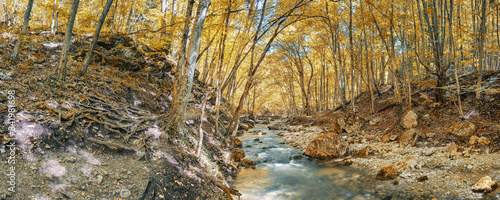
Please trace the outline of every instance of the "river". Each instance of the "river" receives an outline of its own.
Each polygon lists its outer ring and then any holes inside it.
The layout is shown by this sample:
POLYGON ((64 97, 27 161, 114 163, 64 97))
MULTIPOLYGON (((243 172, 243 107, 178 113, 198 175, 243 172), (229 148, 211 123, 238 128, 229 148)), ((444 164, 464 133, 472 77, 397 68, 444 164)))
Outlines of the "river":
POLYGON ((255 135, 254 133, 246 132, 238 138, 243 142, 243 147, 247 158, 257 162, 256 168, 241 168, 232 185, 236 189, 242 194, 241 199, 248 200, 276 200, 280 199, 307 200, 353 199, 357 200, 366 199, 375 199, 376 197, 366 189, 367 183, 373 181, 372 178, 365 175, 361 172, 347 166, 343 166, 331 161, 323 161, 302 156, 301 151, 282 142, 280 136, 276 135, 281 131, 268 130, 267 125, 258 124, 252 129, 258 132, 266 132, 266 135, 255 135), (260 141, 254 141, 257 137, 260 141))

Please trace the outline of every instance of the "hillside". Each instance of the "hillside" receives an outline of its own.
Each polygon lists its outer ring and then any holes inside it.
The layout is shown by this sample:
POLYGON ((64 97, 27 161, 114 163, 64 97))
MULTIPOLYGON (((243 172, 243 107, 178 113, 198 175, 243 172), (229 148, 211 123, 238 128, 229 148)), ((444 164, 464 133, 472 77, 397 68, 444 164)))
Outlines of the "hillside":
MULTIPOLYGON (((3 59, 0 71, 0 119, 4 122, 0 126, 2 142, 2 160, 0 168, 7 169, 14 166, 15 177, 3 172, 0 177, 0 199, 113 199, 117 198, 132 199, 230 199, 223 189, 237 170, 229 159, 227 138, 213 131, 215 120, 214 99, 208 101, 203 129, 205 133, 203 150, 200 157, 195 156, 197 144, 204 84, 196 81, 188 107, 185 124, 189 134, 183 136, 169 135, 163 131, 172 99, 171 92, 172 84, 171 67, 159 52, 148 49, 146 45, 134 42, 129 38, 120 36, 103 39, 95 50, 99 52, 94 58, 97 65, 91 67, 85 77, 72 76, 64 83, 57 82, 53 75, 53 68, 57 63, 57 52, 61 47, 61 43, 45 42, 31 42, 20 54, 21 63, 11 64, 3 59), (12 123, 16 140, 9 136, 10 127, 12 123), (9 185, 8 180, 13 177, 15 185, 9 185), (10 113, 15 118, 12 122, 10 113)), ((89 40, 73 44, 70 55, 75 60, 69 65, 68 74, 76 74, 83 51, 88 44, 89 40)), ((223 106, 220 124, 222 128, 227 124, 228 110, 223 106)), ((8 45, 5 49, 10 50, 14 46, 8 45)), ((7 58, 5 52, 0 57, 7 58)))

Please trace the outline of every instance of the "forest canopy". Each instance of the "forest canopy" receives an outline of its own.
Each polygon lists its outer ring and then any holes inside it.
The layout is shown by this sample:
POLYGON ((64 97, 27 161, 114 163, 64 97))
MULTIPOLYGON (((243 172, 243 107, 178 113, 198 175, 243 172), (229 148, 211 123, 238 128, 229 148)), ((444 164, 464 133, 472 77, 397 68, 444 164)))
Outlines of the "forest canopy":
MULTIPOLYGON (((146 0, 128 1, 82 0, 77 7, 72 39, 80 39, 93 36, 106 4, 111 4, 101 30, 101 38, 111 35, 122 35, 144 44, 149 48, 162 52, 164 57, 178 64, 187 45, 185 27, 195 29, 198 10, 202 1, 210 3, 202 29, 196 64, 199 80, 210 85, 209 89, 219 99, 225 99, 243 111, 254 111, 295 114, 307 114, 317 110, 325 110, 337 107, 356 106, 350 100, 363 91, 378 93, 388 84, 392 86, 395 101, 411 101, 410 81, 434 79, 432 87, 436 91, 435 102, 446 102, 447 82, 464 73, 498 69, 500 41, 499 26, 499 2, 494 0, 419 0, 415 1, 395 0, 336 0, 221 0, 203 1, 181 0, 146 0)), ((27 43, 31 40, 54 41, 57 35, 65 32, 75 0, 35 0, 32 5, 27 35, 43 35, 43 37, 26 37, 27 43)), ((24 15, 30 0, 8 0, 0 3, 0 24, 3 38, 15 38, 22 33, 24 15)), ((481 75, 477 87, 481 88, 481 75)))

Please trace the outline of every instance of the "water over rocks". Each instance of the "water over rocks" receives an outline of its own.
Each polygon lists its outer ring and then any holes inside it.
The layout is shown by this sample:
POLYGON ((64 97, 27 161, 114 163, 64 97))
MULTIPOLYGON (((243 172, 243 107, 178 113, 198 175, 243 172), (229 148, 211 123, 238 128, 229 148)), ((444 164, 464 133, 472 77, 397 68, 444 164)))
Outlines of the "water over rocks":
MULTIPOLYGON (((500 154, 487 154, 481 149, 461 146, 456 143, 432 145, 432 140, 428 146, 421 147, 411 146, 416 143, 414 138, 421 137, 418 133, 411 133, 408 142, 401 142, 401 136, 395 139, 383 141, 381 136, 372 138, 370 134, 341 136, 347 141, 347 152, 339 163, 364 170, 381 180, 394 180, 390 182, 382 181, 378 185, 374 185, 372 191, 378 195, 406 198, 421 198, 425 199, 438 198, 456 198, 460 197, 471 198, 478 198, 485 197, 485 191, 490 191, 489 196, 500 196, 499 189, 492 183, 500 181, 500 154), (491 181, 479 180, 485 176, 491 176, 491 181), (471 187, 476 183, 477 187, 471 187), (483 182, 489 184, 479 184, 483 182)), ((313 126, 305 128, 301 126, 292 126, 288 129, 303 129, 298 132, 282 131, 278 134, 284 142, 298 148, 306 155, 312 155, 305 153, 309 144, 317 138, 326 138, 323 128, 313 126)), ((471 138, 469 142, 479 145, 479 137, 471 138)), ((485 144, 489 141, 485 139, 480 141, 485 144)), ((411 128, 405 131, 413 130, 411 128)))

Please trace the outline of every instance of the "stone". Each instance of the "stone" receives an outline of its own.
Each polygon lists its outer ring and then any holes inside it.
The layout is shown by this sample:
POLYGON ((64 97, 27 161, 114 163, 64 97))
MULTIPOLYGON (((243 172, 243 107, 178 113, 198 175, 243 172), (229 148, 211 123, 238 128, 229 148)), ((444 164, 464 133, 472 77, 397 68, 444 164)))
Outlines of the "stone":
POLYGON ((349 159, 345 159, 341 161, 341 164, 344 165, 348 166, 353 164, 353 161, 349 159))
POLYGON ((254 141, 257 142, 261 140, 259 138, 255 138, 254 141))
POLYGON ((243 149, 238 149, 240 150, 236 150, 232 153, 232 157, 235 162, 237 162, 241 161, 242 158, 245 157, 245 153, 243 149))
POLYGON ((388 133, 388 134, 383 135, 381 139, 381 142, 386 143, 392 140, 389 139, 391 138, 392 134, 388 133))
POLYGON ((443 151, 447 153, 457 152, 458 150, 458 146, 454 143, 452 143, 447 146, 448 147, 443 148, 443 151))
POLYGON ((436 152, 436 149, 434 148, 428 148, 424 149, 422 153, 424 154, 422 155, 429 156, 430 156, 436 152))
POLYGON ((393 151, 395 154, 404 155, 408 153, 408 150, 404 148, 393 148, 393 151))
POLYGON ((353 113, 347 113, 344 118, 340 118, 338 119, 337 120, 338 125, 349 134, 357 132, 363 127, 366 122, 367 121, 363 118, 358 116, 353 113))
POLYGON ((408 145, 414 145, 416 137, 416 129, 414 128, 412 128, 407 130, 402 133, 400 139, 399 139, 401 147, 404 147, 408 145))
POLYGON ((469 138, 469 143, 470 145, 474 145, 477 144, 479 137, 474 135, 469 138))
POLYGON ((379 152, 377 150, 370 146, 367 146, 361 149, 357 152, 357 155, 364 156, 375 154, 377 152, 379 152))
POLYGON ((310 141, 306 149, 304 154, 307 156, 320 159, 328 159, 337 158, 346 155, 348 145, 342 138, 340 135, 331 133, 325 133, 316 137, 310 141))
POLYGON ((381 121, 380 117, 376 117, 374 118, 369 121, 369 125, 373 126, 377 124, 381 121))
POLYGON ((243 144, 242 141, 237 138, 236 137, 235 141, 234 145, 235 143, 235 147, 240 148, 241 148, 243 144))
POLYGON ((103 178, 105 178, 103 176, 99 174, 99 175, 96 176, 96 182, 99 184, 103 182, 103 178))
POLYGON ((302 159, 303 157, 303 156, 299 154, 296 154, 292 156, 292 159, 297 160, 298 159, 302 159))
POLYGON ((124 188, 122 189, 121 189, 120 193, 120 197, 125 198, 127 198, 131 196, 131 194, 130 190, 129 190, 125 188, 124 188))
POLYGON ((253 161, 247 158, 243 158, 241 161, 240 165, 246 167, 250 167, 256 165, 256 162, 253 161))
POLYGON ((391 165, 384 167, 382 167, 376 175, 377 179, 383 180, 387 180, 396 178, 397 177, 402 173, 417 168, 418 160, 412 156, 411 156, 400 162, 396 165, 391 165))
POLYGON ((255 132, 255 135, 259 135, 259 136, 268 134, 265 132, 255 132))
POLYGON ((415 128, 418 124, 417 117, 418 117, 416 113, 413 111, 408 111, 403 117, 401 121, 401 125, 406 129, 408 129, 415 128))
POLYGON ((53 175, 50 173, 46 173, 45 176, 47 179, 52 180, 53 179, 53 175))
POLYGON ((283 123, 275 123, 268 126, 269 131, 270 130, 282 130, 286 128, 286 125, 283 123))
POLYGON ((240 124, 238 128, 238 130, 240 130, 247 131, 249 128, 249 126, 245 124, 240 124))
POLYGON ((480 145, 484 145, 485 146, 490 144, 491 142, 489 139, 483 136, 481 137, 479 137, 477 141, 480 145))
POLYGON ((419 183, 420 182, 423 182, 429 179, 428 178, 427 176, 422 176, 417 179, 419 183))
POLYGON ((460 123, 452 123, 451 127, 449 128, 449 132, 457 137, 462 138, 467 138, 471 136, 475 133, 476 129, 476 127, 473 123, 469 122, 464 122, 460 123))
POLYGON ((498 186, 498 184, 494 181, 492 180, 490 176, 486 176, 482 178, 481 178, 477 183, 472 186, 472 190, 473 192, 477 192, 488 193, 494 191, 498 186))
POLYGON ((63 160, 63 162, 70 163, 75 163, 76 162, 76 158, 71 156, 67 156, 69 157, 65 157, 63 160))
POLYGON ((397 139, 398 137, 398 135, 390 135, 389 139, 391 140, 389 141, 393 141, 397 139))

